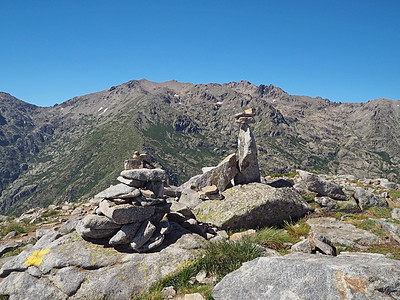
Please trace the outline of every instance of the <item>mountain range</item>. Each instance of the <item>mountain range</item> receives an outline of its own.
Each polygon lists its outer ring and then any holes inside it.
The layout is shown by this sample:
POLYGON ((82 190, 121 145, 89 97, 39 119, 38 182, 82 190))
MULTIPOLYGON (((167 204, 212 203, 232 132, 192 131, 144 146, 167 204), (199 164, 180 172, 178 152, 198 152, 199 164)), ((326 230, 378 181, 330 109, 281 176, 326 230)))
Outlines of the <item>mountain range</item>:
POLYGON ((40 107, 26 103, 6 93, 0 93, 0 212, 4 214, 17 214, 31 207, 48 205, 54 203, 81 201, 89 198, 109 185, 123 167, 121 161, 131 158, 135 150, 149 153, 158 165, 166 170, 171 184, 181 184, 193 175, 201 173, 201 167, 215 165, 227 155, 236 151, 238 127, 233 116, 247 108, 256 108, 256 123, 251 126, 257 143, 259 164, 262 174, 292 172, 299 169, 335 174, 351 174, 360 178, 383 177, 400 183, 400 101, 385 99, 372 100, 365 103, 335 103, 326 99, 292 95, 273 85, 255 85, 247 81, 218 84, 195 84, 172 81, 157 83, 143 79, 131 81, 99 92, 73 98, 61 104, 50 107, 40 107))

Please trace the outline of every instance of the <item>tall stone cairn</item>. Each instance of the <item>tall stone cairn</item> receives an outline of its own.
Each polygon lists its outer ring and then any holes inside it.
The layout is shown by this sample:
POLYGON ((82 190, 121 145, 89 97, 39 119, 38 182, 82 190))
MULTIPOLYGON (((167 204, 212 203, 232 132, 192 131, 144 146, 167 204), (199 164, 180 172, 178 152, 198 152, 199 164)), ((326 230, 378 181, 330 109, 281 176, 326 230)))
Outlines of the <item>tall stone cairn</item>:
POLYGON ((258 162, 257 153, 257 149, 255 139, 250 127, 249 124, 255 123, 254 117, 255 115, 255 109, 248 109, 243 112, 235 115, 236 121, 240 125, 238 140, 238 165, 239 173, 235 176, 234 180, 235 184, 245 184, 253 182, 260 182, 260 172, 258 162))

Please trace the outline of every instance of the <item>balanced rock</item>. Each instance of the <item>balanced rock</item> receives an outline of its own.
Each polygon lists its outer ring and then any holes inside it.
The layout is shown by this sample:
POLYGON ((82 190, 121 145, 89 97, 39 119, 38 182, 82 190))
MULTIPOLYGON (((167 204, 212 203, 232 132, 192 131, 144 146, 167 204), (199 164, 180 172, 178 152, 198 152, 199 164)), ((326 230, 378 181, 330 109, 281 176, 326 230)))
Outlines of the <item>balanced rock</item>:
POLYGON ((165 238, 165 235, 158 233, 157 234, 153 234, 149 240, 141 247, 136 250, 140 253, 147 252, 160 246, 163 242, 165 238))
POLYGON ((101 216, 93 214, 90 214, 85 216, 82 220, 80 220, 76 226, 77 233, 83 237, 96 239, 107 238, 111 237, 116 234, 116 233, 122 226, 113 222, 108 218, 104 216, 101 216))
POLYGON ((300 218, 313 210, 311 206, 305 201, 297 191, 292 188, 284 188, 276 189, 267 185, 259 183, 249 183, 251 184, 235 186, 223 192, 224 200, 210 200, 202 202, 193 209, 196 219, 200 222, 211 224, 218 228, 226 229, 251 228, 280 225, 286 220, 300 218))
POLYGON ((120 225, 138 222, 142 222, 148 219, 154 214, 155 210, 154 206, 137 206, 129 204, 124 204, 118 205, 108 200, 104 200, 100 202, 99 208, 102 213, 107 217, 117 224, 122 224, 120 225))
POLYGON ((294 253, 285 256, 263 257, 244 263, 242 267, 224 277, 214 288, 212 295, 215 300, 269 299, 269 300, 292 299, 302 299, 306 300, 325 299, 400 299, 400 261, 387 258, 380 254, 358 253, 348 253, 335 256, 316 255, 301 253, 294 253))
POLYGON ((257 155, 257 148, 253 133, 247 123, 245 123, 240 125, 239 135, 238 140, 238 161, 239 173, 234 177, 235 184, 245 184, 253 182, 260 182, 260 174, 257 155))
POLYGON ((339 185, 332 181, 325 180, 325 179, 315 174, 300 170, 296 170, 306 185, 308 190, 318 193, 319 196, 327 196, 333 199, 338 200, 346 200, 346 196, 342 189, 339 185))
POLYGON ((246 109, 245 111, 241 113, 235 114, 235 119, 237 119, 237 120, 244 117, 254 117, 256 113, 255 109, 253 108, 249 108, 251 109, 246 109))

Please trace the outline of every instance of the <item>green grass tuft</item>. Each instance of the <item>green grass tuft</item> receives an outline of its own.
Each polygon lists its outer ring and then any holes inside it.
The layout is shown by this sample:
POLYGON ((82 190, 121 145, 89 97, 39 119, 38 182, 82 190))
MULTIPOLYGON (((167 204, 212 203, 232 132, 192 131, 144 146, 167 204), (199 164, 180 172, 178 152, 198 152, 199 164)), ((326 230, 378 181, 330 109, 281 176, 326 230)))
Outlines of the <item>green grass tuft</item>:
POLYGON ((391 216, 391 211, 389 208, 383 207, 373 207, 369 209, 365 212, 368 214, 378 218, 390 218, 391 216))
POLYGON ((13 221, 7 225, 1 225, 0 228, 0 233, 2 237, 3 237, 9 233, 10 232, 14 231, 18 234, 30 232, 34 227, 35 229, 35 225, 22 223, 13 221))
POLYGON ((132 299, 139 300, 161 300, 161 290, 165 287, 172 286, 182 294, 199 292, 208 299, 211 299, 211 293, 213 286, 210 284, 203 285, 198 283, 190 284, 189 279, 197 275, 201 270, 205 270, 209 276, 211 275, 216 276, 219 280, 229 273, 241 267, 242 263, 252 260, 263 255, 262 250, 247 237, 237 242, 225 241, 211 243, 206 247, 204 256, 186 265, 175 273, 163 278, 152 286, 146 294, 136 296, 132 299))

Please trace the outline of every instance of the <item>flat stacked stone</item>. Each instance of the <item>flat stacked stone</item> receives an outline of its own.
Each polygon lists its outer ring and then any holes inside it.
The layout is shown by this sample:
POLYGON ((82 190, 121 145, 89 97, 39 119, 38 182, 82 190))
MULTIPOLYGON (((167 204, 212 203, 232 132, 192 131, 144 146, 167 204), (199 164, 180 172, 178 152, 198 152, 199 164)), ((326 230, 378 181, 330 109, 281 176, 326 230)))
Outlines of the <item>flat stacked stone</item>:
POLYGON ((133 169, 131 170, 125 170, 120 173, 121 177, 126 180, 130 180, 137 184, 141 185, 154 192, 156 197, 163 197, 163 180, 165 180, 165 171, 161 169, 133 169))
MULTIPOLYGON (((163 182, 166 176, 164 170, 155 168, 136 168, 128 170, 123 170, 117 179, 120 183, 112 186, 97 194, 90 202, 95 208, 95 214, 87 214, 76 226, 77 231, 83 238, 99 240, 115 247, 140 253, 149 251, 160 246, 163 242, 170 229, 170 222, 175 222, 206 238, 214 237, 207 233, 207 227, 199 225, 187 208, 178 207, 175 212, 170 208, 174 205, 166 201, 163 182)), ((140 161, 150 161, 149 157, 146 157, 140 161)), ((138 158, 143 156, 135 153, 138 158)), ((125 169, 127 165, 125 160, 125 169)))

